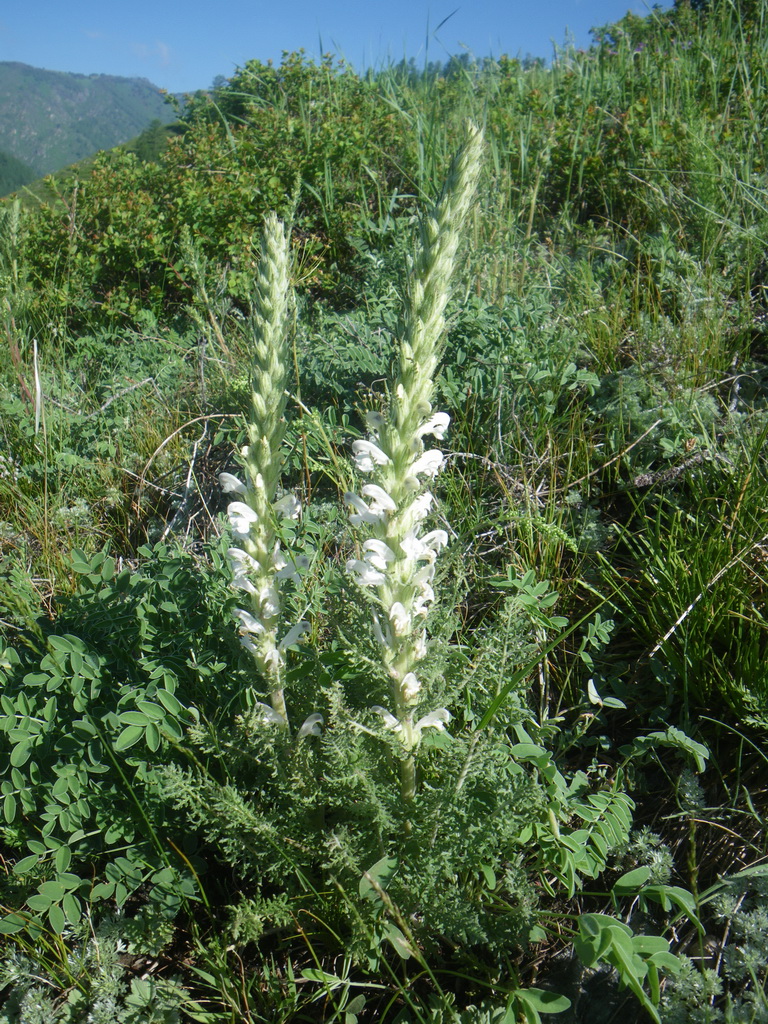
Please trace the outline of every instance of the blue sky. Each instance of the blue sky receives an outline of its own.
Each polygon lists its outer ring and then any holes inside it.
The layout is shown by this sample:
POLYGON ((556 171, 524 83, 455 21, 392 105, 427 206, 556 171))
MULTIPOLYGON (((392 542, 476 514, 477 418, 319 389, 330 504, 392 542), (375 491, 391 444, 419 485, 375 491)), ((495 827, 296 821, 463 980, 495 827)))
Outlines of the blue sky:
POLYGON ((590 27, 618 20, 629 8, 642 15, 649 11, 643 0, 421 0, 131 0, 7 0, 0 8, 0 58, 55 70, 143 77, 174 93, 208 87, 217 75, 228 76, 248 59, 279 61, 282 51, 302 48, 316 58, 322 50, 341 54, 356 67, 378 66, 407 57, 436 60, 467 50, 477 57, 502 54, 551 57, 553 41, 560 46, 569 34, 576 46, 588 46, 590 27))

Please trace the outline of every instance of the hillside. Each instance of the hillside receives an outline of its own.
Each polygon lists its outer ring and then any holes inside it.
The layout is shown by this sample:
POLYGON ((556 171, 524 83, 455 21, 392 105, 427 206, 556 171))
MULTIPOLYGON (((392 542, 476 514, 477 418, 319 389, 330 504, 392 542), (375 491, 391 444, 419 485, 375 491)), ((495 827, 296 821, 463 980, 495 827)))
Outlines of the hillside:
MULTIPOLYGON (((23 163, 37 176, 44 176, 92 154, 98 150, 111 148, 136 136, 155 118, 169 123, 175 115, 158 88, 146 80, 104 75, 85 75, 45 70, 14 62, 0 62, 0 151, 23 163)), ((18 181, 3 190, 9 191, 25 182, 18 181)))
POLYGON ((22 161, 4 151, 0 150, 0 195, 7 194, 34 180, 36 176, 34 171, 22 161))

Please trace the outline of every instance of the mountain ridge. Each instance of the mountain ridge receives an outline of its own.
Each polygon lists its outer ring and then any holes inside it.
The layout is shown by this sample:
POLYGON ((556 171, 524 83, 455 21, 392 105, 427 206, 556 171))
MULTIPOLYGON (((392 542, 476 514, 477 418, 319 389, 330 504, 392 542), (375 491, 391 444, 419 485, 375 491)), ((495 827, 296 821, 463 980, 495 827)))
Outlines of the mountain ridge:
POLYGON ((89 156, 102 149, 109 149, 136 137, 155 119, 167 124, 177 116, 165 93, 147 79, 96 73, 90 74, 47 70, 16 61, 0 62, 0 152, 25 166, 32 174, 25 179, 4 182, 5 190, 10 191, 39 177, 43 177, 89 156))

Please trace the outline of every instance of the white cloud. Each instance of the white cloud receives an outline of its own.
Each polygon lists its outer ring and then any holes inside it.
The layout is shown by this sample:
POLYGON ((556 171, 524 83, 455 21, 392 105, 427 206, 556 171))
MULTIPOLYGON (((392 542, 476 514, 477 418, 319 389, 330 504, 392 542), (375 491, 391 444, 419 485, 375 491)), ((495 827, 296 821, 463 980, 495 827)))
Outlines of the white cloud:
POLYGON ((152 63, 161 67, 167 67, 171 62, 171 48, 165 43, 156 39, 153 43, 139 42, 131 44, 131 50, 140 60, 152 63))

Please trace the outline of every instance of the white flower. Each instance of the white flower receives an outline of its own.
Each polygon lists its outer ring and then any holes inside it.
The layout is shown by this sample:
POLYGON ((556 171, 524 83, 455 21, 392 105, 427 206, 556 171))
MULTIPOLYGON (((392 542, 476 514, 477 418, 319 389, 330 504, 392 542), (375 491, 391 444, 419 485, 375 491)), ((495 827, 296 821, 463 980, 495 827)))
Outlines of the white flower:
POLYGON ((294 645, 302 640, 302 639, 310 629, 310 622, 303 620, 293 626, 285 635, 277 645, 282 651, 294 645))
POLYGON ((351 574, 355 574, 357 578, 356 581, 359 585, 366 586, 378 586, 384 584, 387 578, 384 572, 378 571, 366 562, 358 559, 349 559, 346 564, 347 571, 351 574))
POLYGON ((322 715, 318 713, 313 713, 306 718, 298 733, 297 738, 301 738, 308 735, 318 736, 322 734, 322 727, 324 723, 324 719, 322 715))
POLYGON ((226 550, 233 573, 238 574, 243 574, 248 570, 258 569, 258 563, 246 552, 242 549, 237 547, 231 547, 226 550))
POLYGON ((394 602, 390 608, 388 614, 393 633, 397 637, 401 637, 406 635, 410 632, 411 626, 411 616, 401 602, 394 602))
POLYGON ((231 586, 235 589, 239 589, 251 594, 257 594, 256 586, 244 575, 240 574, 235 574, 231 582, 231 586))
POLYGON ((401 690, 403 698, 406 702, 411 702, 417 697, 421 688, 421 684, 416 676, 414 672, 408 672, 402 681, 402 686, 401 690))
POLYGON ((435 574, 435 566, 434 561, 429 561, 426 565, 422 566, 414 575, 412 581, 415 585, 420 587, 422 590, 430 584, 434 578, 435 574))
MULTIPOLYGON (((435 728, 443 732, 446 724, 451 720, 451 716, 447 709, 441 708, 422 717, 414 726, 414 731, 418 737, 425 728, 435 728)), ((386 728, 398 733, 402 731, 402 724, 388 710, 380 705, 371 706, 370 710, 381 717, 386 728)))
POLYGON ((385 646, 391 649, 395 648, 391 629, 389 623, 385 623, 383 630, 378 616, 374 610, 372 613, 374 635, 381 646, 385 646))
POLYGON ((393 715, 383 707, 378 705, 371 706, 370 710, 381 716, 386 727, 394 731, 398 731, 402 728, 396 717, 393 715))
POLYGON ((256 618, 247 611, 239 608, 234 610, 236 615, 241 621, 241 630, 249 633, 260 634, 265 632, 265 628, 261 621, 256 618))
POLYGON ((421 660, 427 655, 427 637, 426 630, 423 630, 419 638, 414 647, 414 656, 417 660, 421 660))
POLYGON ((422 521, 428 514, 434 499, 433 495, 427 491, 415 498, 412 502, 407 511, 409 518, 415 523, 422 521))
POLYGON ((279 596, 275 587, 271 584, 265 584, 262 588, 258 595, 259 602, 262 615, 267 619, 273 618, 279 614, 280 610, 279 596))
POLYGON ((258 702, 255 707, 259 712, 259 717, 264 724, 275 724, 281 726, 287 725, 285 718, 270 706, 264 703, 258 702))
POLYGON ((441 529, 436 529, 425 535, 422 539, 422 543, 426 549, 439 553, 442 547, 446 546, 448 542, 448 535, 446 531, 441 529))
POLYGON ((450 417, 447 413, 439 412, 432 416, 432 418, 420 427, 417 431, 417 437, 419 438, 430 434, 436 437, 437 439, 442 440, 450 424, 450 417))
POLYGON ((384 518, 383 515, 373 512, 365 502, 357 495, 351 492, 344 493, 344 500, 346 504, 350 505, 358 511, 349 515, 349 520, 353 526, 358 527, 364 522, 373 525, 377 525, 382 523, 384 518))
POLYGON ((443 708, 430 713, 419 720, 416 724, 415 729, 419 732, 426 728, 435 728, 440 731, 444 731, 445 727, 451 716, 447 709, 443 708))
POLYGON ((275 545, 273 553, 273 566, 275 570, 275 578, 279 580, 291 580, 295 582, 299 580, 299 575, 297 571, 295 562, 290 556, 287 560, 283 554, 278 540, 275 545))
POLYGON ((226 493, 234 492, 235 493, 246 493, 246 486, 235 476, 225 472, 219 473, 219 480, 222 490, 226 493))
POLYGON ((250 506, 240 501, 236 501, 229 504, 227 510, 227 514, 233 531, 237 534, 245 536, 249 534, 251 525, 257 521, 258 517, 250 506))
POLYGON ((427 584, 422 584, 421 593, 414 599, 413 610, 415 615, 426 617, 428 614, 428 604, 434 601, 435 597, 433 589, 427 584))
POLYGON ((284 657, 282 652, 277 647, 273 647, 262 654, 263 665, 275 674, 284 664, 284 657))
POLYGON ((298 519, 301 509, 301 504, 294 494, 289 492, 273 503, 274 510, 283 518, 298 519))
POLYGON ((442 466, 444 459, 443 453, 438 449, 432 449, 425 452, 414 462, 410 468, 410 474, 416 476, 423 474, 431 478, 435 477, 442 466))
POLYGON ((373 471, 376 465, 385 465, 391 461, 388 455, 381 450, 377 445, 372 442, 363 440, 358 440, 353 443, 352 447, 354 459, 357 469, 361 472, 365 473, 373 471))
POLYGON ((372 512, 377 513, 397 511, 397 505, 388 493, 381 486, 374 484, 367 484, 362 489, 362 494, 371 499, 372 503, 370 507, 372 512))
POLYGON ((396 559, 395 554, 384 541, 372 538, 365 541, 363 545, 364 555, 365 561, 374 568, 382 572, 386 572, 388 564, 396 559))

